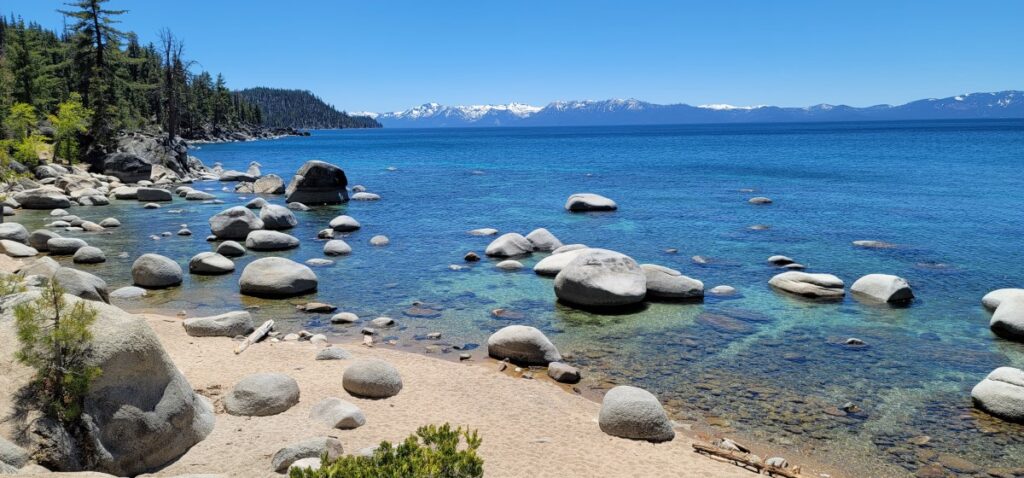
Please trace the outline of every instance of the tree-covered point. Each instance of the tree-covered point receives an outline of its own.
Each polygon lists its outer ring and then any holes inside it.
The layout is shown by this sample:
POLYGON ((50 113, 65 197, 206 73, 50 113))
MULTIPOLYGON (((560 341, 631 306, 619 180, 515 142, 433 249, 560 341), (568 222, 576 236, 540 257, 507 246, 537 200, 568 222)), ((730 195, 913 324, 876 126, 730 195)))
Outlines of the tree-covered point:
POLYGON ((345 112, 338 110, 309 91, 258 87, 243 90, 236 92, 248 102, 257 105, 263 114, 263 125, 271 127, 287 127, 303 129, 377 128, 382 126, 373 118, 362 116, 351 116, 345 112))

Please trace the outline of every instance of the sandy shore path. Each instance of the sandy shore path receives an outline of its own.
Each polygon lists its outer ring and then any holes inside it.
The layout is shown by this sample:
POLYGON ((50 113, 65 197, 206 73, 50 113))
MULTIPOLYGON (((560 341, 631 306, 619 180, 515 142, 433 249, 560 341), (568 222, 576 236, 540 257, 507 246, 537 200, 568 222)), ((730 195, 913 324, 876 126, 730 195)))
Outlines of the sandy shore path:
POLYGON ((307 438, 327 435, 339 438, 348 453, 378 444, 381 440, 400 441, 421 425, 447 423, 478 429, 484 441, 481 449, 487 477, 662 476, 689 477, 752 477, 753 473, 693 453, 690 439, 680 433, 671 443, 653 444, 615 438, 600 432, 596 419, 601 405, 559 389, 554 383, 510 377, 479 363, 455 363, 380 347, 369 348, 354 344, 343 346, 358 359, 374 357, 388 361, 400 371, 405 386, 398 396, 384 400, 354 399, 342 389, 342 374, 351 361, 315 361, 316 346, 307 342, 259 343, 238 356, 233 353, 235 342, 227 338, 196 338, 186 335, 178 318, 145 315, 173 360, 196 390, 218 403, 217 426, 210 436, 156 476, 192 473, 222 473, 234 476, 279 476, 270 471, 271 456, 283 446, 307 438), (282 414, 266 417, 236 417, 223 412, 218 400, 240 379, 255 372, 278 372, 288 374, 300 384, 301 402, 282 414), (338 397, 360 406, 367 418, 367 424, 355 430, 335 430, 308 419, 312 406, 326 397, 338 397))

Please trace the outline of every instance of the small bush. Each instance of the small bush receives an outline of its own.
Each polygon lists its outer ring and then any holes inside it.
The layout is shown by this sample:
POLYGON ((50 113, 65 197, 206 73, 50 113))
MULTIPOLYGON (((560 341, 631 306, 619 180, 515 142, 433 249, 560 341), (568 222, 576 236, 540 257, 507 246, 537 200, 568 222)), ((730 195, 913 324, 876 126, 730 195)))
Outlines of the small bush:
POLYGON ((439 427, 432 425, 422 427, 396 447, 385 441, 381 443, 372 456, 345 456, 332 461, 322 456, 322 466, 319 470, 295 469, 290 472, 290 478, 474 478, 483 476, 483 459, 476 454, 482 440, 475 431, 464 430, 460 427, 453 430, 448 423, 439 427), (464 449, 459 449, 463 438, 466 445, 464 449))
MULTIPOLYGON (((6 297, 6 296, 18 293, 23 292, 25 289, 18 277, 14 275, 7 275, 0 273, 0 298, 6 297)), ((0 200, 3 200, 3 195, 0 193, 0 200)))

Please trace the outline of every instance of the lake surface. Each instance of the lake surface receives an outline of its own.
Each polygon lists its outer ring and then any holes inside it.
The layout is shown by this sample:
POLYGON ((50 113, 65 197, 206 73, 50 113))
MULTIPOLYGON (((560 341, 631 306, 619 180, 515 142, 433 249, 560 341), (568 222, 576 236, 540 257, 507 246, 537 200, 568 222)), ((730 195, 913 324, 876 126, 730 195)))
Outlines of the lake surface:
MULTIPOLYGON (((344 167, 351 185, 362 184, 383 198, 297 213, 301 225, 290 232, 304 241, 299 249, 282 253, 251 253, 237 261, 238 271, 222 277, 187 277, 184 285, 126 307, 198 315, 254 306, 257 322, 272 317, 291 329, 321 330, 355 341, 359 326, 330 326, 328 316, 297 313, 292 304, 315 298, 367 318, 388 314, 400 323, 386 334, 415 352, 434 342, 415 340, 426 332, 441 331, 449 345, 484 344, 489 333, 514 322, 541 328, 587 375, 581 388, 631 384, 654 391, 679 419, 703 422, 722 435, 751 437, 784 453, 795 449, 855 476, 907 476, 932 463, 964 476, 997 467, 1024 467, 1024 428, 995 420, 973 409, 969 390, 996 366, 1024 367, 1024 346, 993 337, 979 299, 993 288, 1024 287, 1024 121, 967 122, 423 130, 357 130, 314 132, 313 137, 203 146, 192 153, 207 163, 243 171, 251 160, 288 180, 305 160, 321 159, 344 167), (594 315, 556 304, 551 281, 529 270, 545 253, 526 258, 523 272, 500 272, 489 259, 470 265, 461 260, 466 251, 482 252, 492 238, 469 236, 466 231, 484 226, 523 233, 545 226, 563 241, 617 250, 641 262, 666 265, 713 286, 727 284, 739 289, 736 297, 686 304, 655 304, 625 315, 594 315), (299 261, 323 257, 316 233, 338 214, 352 214, 364 227, 346 238, 354 252, 328 267, 314 268, 320 279, 319 293, 292 301, 264 301, 239 297, 236 280, 245 264, 261 256, 280 255, 299 261), (865 304, 849 296, 841 302, 816 303, 773 292, 766 281, 780 271, 765 261, 772 254, 786 254, 816 272, 834 273, 849 284, 867 273, 890 273, 910 280, 918 299, 907 309, 865 304), (621 208, 615 213, 569 214, 562 209, 567 196, 590 191, 615 199, 621 208), (857 249, 850 242, 867 239, 897 244, 893 249, 857 249), (436 317, 414 317, 407 313, 416 301, 437 312, 436 317), (369 237, 387 234, 390 246, 371 247, 369 237), (751 196, 772 197, 771 206, 748 205, 751 196), (864 348, 841 345, 850 336, 866 341, 864 348), (517 312, 501 319, 490 312, 498 307, 517 312), (849 401, 861 409, 856 414, 839 411, 849 401)), ((72 212, 90 220, 118 216, 125 226, 111 234, 82 236, 108 253, 108 264, 85 267, 117 287, 130 283, 129 264, 143 252, 163 253, 185 265, 193 254, 211 249, 207 217, 249 198, 221 190, 226 184, 207 181, 193 186, 216 193, 226 205, 176 201, 158 210, 142 210, 140 202, 115 201, 111 207, 77 208, 72 212), (151 240, 149 235, 175 231, 187 223, 195 235, 151 240)), ((43 214, 27 212, 17 219, 33 227, 44 223, 43 214)))

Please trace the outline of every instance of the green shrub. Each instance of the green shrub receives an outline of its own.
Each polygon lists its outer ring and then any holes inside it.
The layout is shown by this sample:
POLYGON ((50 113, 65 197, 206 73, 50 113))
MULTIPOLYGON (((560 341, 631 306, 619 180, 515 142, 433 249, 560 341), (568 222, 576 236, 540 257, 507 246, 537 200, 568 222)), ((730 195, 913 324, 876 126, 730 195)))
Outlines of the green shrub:
POLYGON ((439 427, 432 425, 422 427, 396 447, 385 441, 381 443, 372 456, 346 456, 333 460, 322 457, 322 466, 319 470, 295 469, 290 472, 290 478, 470 478, 483 476, 483 459, 476 454, 482 440, 475 431, 471 432, 461 428, 453 429, 447 423, 439 427), (460 450, 461 440, 465 440, 465 448, 460 450))
POLYGON ((64 298, 64 291, 55 280, 51 280, 37 300, 17 305, 14 312, 20 348, 15 355, 18 361, 35 369, 36 373, 31 384, 34 398, 40 410, 47 416, 63 423, 77 423, 82 411, 82 403, 89 386, 102 372, 98 367, 86 365, 92 337, 89 327, 96 319, 98 312, 85 301, 78 301, 71 307, 64 298))
MULTIPOLYGON (((4 297, 13 294, 23 292, 25 289, 18 277, 13 274, 9 275, 0 272, 0 297, 4 297)), ((3 195, 0 193, 0 200, 4 199, 3 195)))

